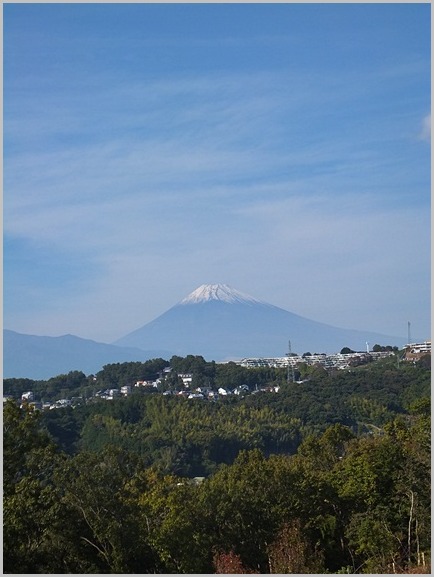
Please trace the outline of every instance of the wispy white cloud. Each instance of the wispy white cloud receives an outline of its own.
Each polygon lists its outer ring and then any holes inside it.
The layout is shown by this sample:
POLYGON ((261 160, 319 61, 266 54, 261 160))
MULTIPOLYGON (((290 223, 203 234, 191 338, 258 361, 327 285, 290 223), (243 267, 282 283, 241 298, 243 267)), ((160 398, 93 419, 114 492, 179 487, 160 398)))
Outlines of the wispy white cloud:
POLYGON ((431 114, 427 114, 423 119, 421 125, 422 123, 421 129, 419 135, 421 139, 426 141, 429 142, 431 141, 431 114))
MULTIPOLYGON (((7 237, 25 239, 43 258, 54 244, 61 255, 82 263, 87 285, 73 296, 74 279, 69 279, 68 306, 61 309, 63 286, 57 287, 58 298, 45 306, 42 320, 39 310, 14 313, 17 329, 33 326, 36 333, 70 332, 111 341, 154 317, 203 282, 223 282, 288 309, 331 323, 333 309, 337 325, 358 327, 361 320, 380 331, 391 320, 404 290, 413 291, 423 301, 426 287, 426 239, 429 226, 424 215, 429 201, 429 185, 420 161, 420 145, 413 150, 415 115, 427 105, 421 96, 409 100, 399 89, 407 78, 420 74, 420 66, 380 64, 338 69, 336 61, 324 72, 318 67, 304 70, 289 53, 274 70, 252 66, 247 70, 183 70, 164 75, 139 73, 145 66, 129 77, 113 68, 94 72, 89 64, 53 84, 49 76, 16 77, 8 86, 5 104, 4 228, 7 237), (364 311, 356 311, 354 299, 364 311), (86 310, 86 328, 81 313, 86 310)), ((154 41, 135 38, 131 46, 133 50, 154 41)), ((43 295, 43 288, 32 287, 32 296, 43 295)), ((101 48, 100 41, 90 39, 93 48, 101 48)), ((62 268, 61 257, 55 257, 55 266, 62 268)), ((206 47, 202 38, 191 42, 206 47)), ((79 52, 83 59, 89 44, 79 52)), ((286 41, 281 35, 273 44, 286 41)))
MULTIPOLYGON (((66 323, 71 332, 79 332, 82 322, 80 311, 87 310, 87 327, 84 336, 111 341, 157 316, 203 282, 225 282, 265 300, 282 307, 315 319, 342 326, 380 331, 393 310, 410 295, 429 305, 429 217, 424 209, 378 205, 374 194, 359 197, 301 196, 271 201, 264 198, 240 208, 225 206, 220 217, 193 211, 191 206, 177 218, 161 213, 158 219, 135 216, 133 205, 113 204, 87 217, 82 210, 71 215, 71 224, 81 222, 74 239, 84 251, 87 243, 95 254, 95 275, 90 275, 87 291, 69 301, 68 310, 62 312, 62 327, 66 323), (85 236, 94 219, 94 237, 85 236), (104 218, 105 210, 109 210, 110 218, 104 218), (127 225, 122 224, 124 216, 128 217, 127 225), (97 247, 98 236, 103 246, 97 247), (426 270, 425 278, 419 271, 426 270)), ((57 310, 44 314, 43 325, 47 333, 60 332, 57 310)), ((387 322, 391 332, 399 333, 407 315, 405 309, 395 316, 395 323, 387 322)), ((35 330, 42 320, 35 314, 35 330)), ((31 315, 27 315, 26 323, 31 324, 31 315)))

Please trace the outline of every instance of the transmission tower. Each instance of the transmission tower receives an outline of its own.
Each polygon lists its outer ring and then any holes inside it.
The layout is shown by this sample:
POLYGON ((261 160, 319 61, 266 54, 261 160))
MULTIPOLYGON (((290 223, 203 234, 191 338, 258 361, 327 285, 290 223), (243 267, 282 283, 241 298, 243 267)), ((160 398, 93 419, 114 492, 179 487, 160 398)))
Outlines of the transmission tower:
POLYGON ((411 344, 411 324, 409 320, 408 322, 408 339, 407 344, 411 344))
POLYGON ((287 383, 294 382, 295 380, 294 371, 294 367, 291 361, 292 353, 291 346, 291 342, 289 339, 288 344, 288 351, 287 356, 288 356, 287 377, 287 383))

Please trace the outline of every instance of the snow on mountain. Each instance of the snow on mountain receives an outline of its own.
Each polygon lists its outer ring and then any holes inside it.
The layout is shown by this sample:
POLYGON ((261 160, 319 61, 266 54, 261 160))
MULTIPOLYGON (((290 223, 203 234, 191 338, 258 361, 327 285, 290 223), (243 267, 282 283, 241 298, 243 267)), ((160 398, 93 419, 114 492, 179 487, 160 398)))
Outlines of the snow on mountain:
POLYGON ((121 338, 112 345, 100 343, 70 335, 58 337, 48 337, 20 334, 13 331, 4 330, 3 365, 5 377, 44 379, 74 370, 80 370, 87 374, 95 373, 106 364, 118 362, 139 361, 160 357, 170 360, 171 356, 201 355, 207 360, 221 361, 239 359, 245 357, 266 357, 283 356, 287 351, 288 340, 291 340, 293 351, 302 354, 307 351, 333 353, 345 347, 360 351, 365 350, 367 341, 371 344, 405 346, 405 339, 363 331, 338 328, 311 320, 252 297, 223 284, 204 284, 155 319, 121 338))
POLYGON ((196 304, 213 300, 229 303, 258 304, 266 304, 225 284, 203 284, 196 289, 177 304, 184 305, 196 304))
POLYGON ((349 347, 354 350, 366 350, 366 342, 373 344, 404 346, 404 339, 369 332, 338 328, 308 319, 268 303, 257 300, 224 284, 206 284, 199 287, 182 300, 155 319, 118 340, 114 344, 142 349, 161 348, 172 351, 178 356, 201 355, 207 360, 222 361, 247 357, 268 357, 281 356, 286 353, 288 340, 291 340, 293 351, 301 354, 308 351, 332 353, 338 352, 344 347, 349 347))

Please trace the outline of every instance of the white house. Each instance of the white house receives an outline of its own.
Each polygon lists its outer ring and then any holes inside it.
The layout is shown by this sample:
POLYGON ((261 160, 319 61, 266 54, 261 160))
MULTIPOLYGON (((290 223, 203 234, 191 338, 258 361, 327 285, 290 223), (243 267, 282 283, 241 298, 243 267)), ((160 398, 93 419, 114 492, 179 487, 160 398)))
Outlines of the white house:
POLYGON ((188 395, 188 399, 204 399, 204 395, 201 393, 191 393, 188 395))
POLYGON ((234 394, 238 395, 249 392, 249 387, 246 385, 241 385, 237 387, 233 390, 234 394))
POLYGON ((193 380, 193 375, 190 373, 178 373, 178 377, 181 378, 182 381, 184 386, 190 386, 193 380))
POLYGON ((61 400, 57 400, 55 403, 56 408, 71 406, 71 400, 69 399, 59 399, 61 400))

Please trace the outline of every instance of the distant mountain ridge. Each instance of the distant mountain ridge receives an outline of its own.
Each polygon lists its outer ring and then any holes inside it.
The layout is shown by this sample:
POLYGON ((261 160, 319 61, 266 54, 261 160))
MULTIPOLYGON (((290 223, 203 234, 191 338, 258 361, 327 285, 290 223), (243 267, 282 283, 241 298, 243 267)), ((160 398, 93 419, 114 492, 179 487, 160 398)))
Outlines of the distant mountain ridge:
POLYGON ((298 352, 337 352, 346 346, 356 350, 366 350, 366 343, 399 346, 404 346, 406 339, 372 332, 338 328, 308 319, 240 292, 224 284, 203 284, 157 318, 116 341, 116 345, 131 346, 145 349, 151 346, 173 350, 175 354, 182 356, 189 354, 202 355, 208 360, 222 361, 247 357, 264 357, 283 356, 287 351, 288 340, 291 340, 293 349, 298 352))
POLYGON ((3 329, 3 378, 28 378, 38 380, 44 380, 60 374, 65 374, 74 370, 80 370, 87 375, 96 373, 106 364, 131 361, 145 361, 151 358, 169 357, 173 355, 168 351, 155 350, 145 351, 135 348, 122 347, 81 338, 73 335, 65 335, 57 337, 41 336, 22 334, 11 330, 3 329))

